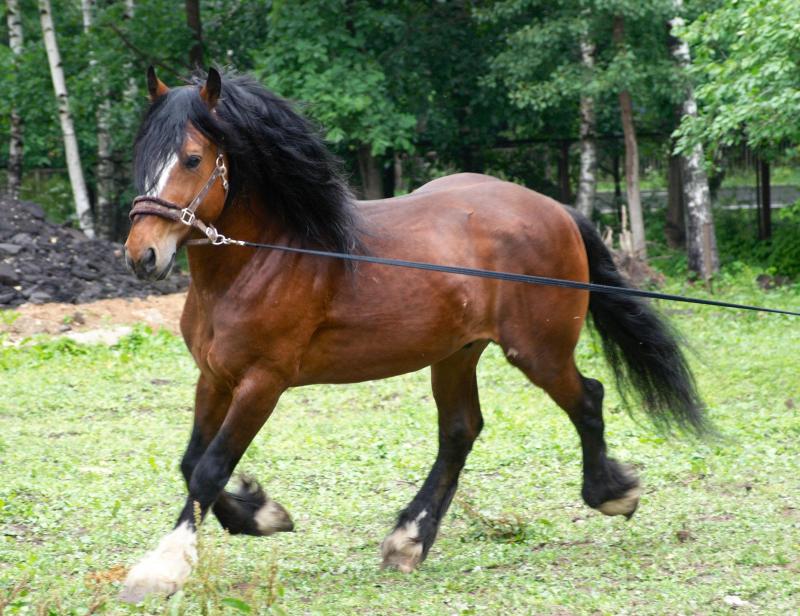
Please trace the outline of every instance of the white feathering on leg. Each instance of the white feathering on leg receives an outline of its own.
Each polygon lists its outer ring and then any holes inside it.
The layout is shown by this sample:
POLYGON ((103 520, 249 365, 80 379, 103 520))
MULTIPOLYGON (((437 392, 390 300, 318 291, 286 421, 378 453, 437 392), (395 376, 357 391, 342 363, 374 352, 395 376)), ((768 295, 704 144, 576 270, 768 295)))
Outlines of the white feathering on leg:
POLYGON ((635 486, 627 491, 621 498, 607 501, 598 506, 598 510, 605 515, 610 516, 622 515, 629 516, 637 508, 641 492, 640 486, 635 486))
POLYGON ((254 518, 258 530, 264 535, 269 535, 276 532, 284 532, 293 530, 294 526, 291 517, 285 508, 275 501, 267 497, 267 502, 255 513, 254 518))
POLYGON ((146 554, 128 573, 120 597, 123 601, 138 603, 151 593, 171 595, 181 588, 189 577, 192 567, 197 560, 196 541, 196 534, 188 522, 184 522, 163 538, 156 549, 146 554))
POLYGON ((403 526, 398 528, 385 538, 381 545, 381 550, 383 558, 382 568, 393 567, 404 573, 411 573, 422 560, 423 545, 419 538, 419 522, 427 516, 427 511, 423 510, 414 520, 406 522, 403 526))

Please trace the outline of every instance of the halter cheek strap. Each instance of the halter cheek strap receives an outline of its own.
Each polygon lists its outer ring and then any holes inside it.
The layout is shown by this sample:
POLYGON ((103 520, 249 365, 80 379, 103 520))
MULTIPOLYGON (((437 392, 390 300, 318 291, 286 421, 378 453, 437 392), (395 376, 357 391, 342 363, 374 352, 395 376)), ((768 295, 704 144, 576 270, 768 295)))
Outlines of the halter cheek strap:
POLYGON ((185 208, 159 197, 144 195, 137 196, 133 201, 129 216, 132 220, 136 215, 155 215, 169 220, 173 220, 197 229, 206 236, 208 240, 191 240, 187 243, 195 244, 200 243, 210 243, 216 245, 232 243, 237 243, 220 234, 213 225, 207 224, 197 218, 196 211, 208 194, 217 179, 221 178, 226 198, 228 194, 229 186, 227 175, 227 169, 221 152, 216 158, 215 167, 205 184, 185 208))

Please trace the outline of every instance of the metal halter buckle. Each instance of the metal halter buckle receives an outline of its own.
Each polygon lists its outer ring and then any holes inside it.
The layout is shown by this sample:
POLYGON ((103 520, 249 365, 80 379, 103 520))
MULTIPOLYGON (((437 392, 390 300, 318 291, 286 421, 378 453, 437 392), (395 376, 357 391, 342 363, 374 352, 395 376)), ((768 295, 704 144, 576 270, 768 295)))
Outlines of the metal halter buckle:
POLYGON ((212 245, 220 245, 225 243, 226 237, 219 233, 213 225, 208 225, 205 231, 206 236, 210 241, 212 245))
POLYGON ((227 168, 225 164, 223 154, 219 153, 216 159, 216 167, 222 180, 224 190, 227 196, 229 185, 227 175, 227 168))
POLYGON ((194 212, 193 212, 188 208, 183 208, 180 213, 180 219, 179 217, 180 222, 188 226, 192 226, 194 222, 196 217, 194 212))

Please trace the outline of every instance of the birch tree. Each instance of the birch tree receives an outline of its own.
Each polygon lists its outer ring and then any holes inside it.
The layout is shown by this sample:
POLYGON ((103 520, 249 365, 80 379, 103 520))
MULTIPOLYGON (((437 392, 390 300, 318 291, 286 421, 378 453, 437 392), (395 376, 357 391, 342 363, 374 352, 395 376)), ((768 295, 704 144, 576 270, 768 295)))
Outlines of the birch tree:
MULTIPOLYGON (((97 159, 95 172, 96 180, 96 231, 98 235, 107 239, 114 239, 115 233, 114 200, 114 168, 110 130, 110 124, 111 104, 108 92, 104 90, 106 79, 98 64, 97 52, 92 45, 90 49, 90 72, 95 92, 101 99, 95 115, 96 121, 97 159)), ((94 0, 81 0, 82 16, 84 33, 90 38, 94 24, 94 0)))
MULTIPOLYGON (((23 157, 23 121, 17 106, 13 105, 11 109, 10 118, 9 151, 7 175, 7 190, 10 197, 15 199, 19 198, 22 177, 23 157)), ((7 20, 9 35, 9 43, 14 59, 14 78, 19 80, 19 59, 22 53, 24 41, 23 36, 22 20, 18 0, 7 0, 7 20)))
MULTIPOLYGON (((595 141, 596 125, 595 102, 592 93, 584 91, 580 98, 580 166, 578 190, 576 200, 576 208, 587 217, 591 216, 594 204, 596 189, 597 154, 595 141)), ((591 40, 588 32, 584 32, 580 42, 582 64, 587 73, 591 74, 594 69, 595 44, 591 40)))
MULTIPOLYGON (((707 175, 704 166, 704 154, 702 144, 696 143, 687 154, 681 155, 684 196, 684 208, 686 235, 686 245, 689 269, 699 274, 704 279, 710 278, 719 268, 719 261, 707 175)), ((682 0, 673 0, 676 16, 670 23, 672 33, 677 42, 673 47, 673 53, 679 66, 687 71, 690 64, 690 52, 688 44, 674 33, 683 27, 684 22, 680 14, 682 10, 682 0)), ((697 118, 698 111, 693 88, 688 84, 682 108, 683 117, 697 118)))
POLYGON ((54 91, 57 99, 59 119, 63 136, 68 172, 73 193, 78 222, 80 227, 88 237, 94 237, 94 230, 91 209, 81 163, 77 140, 69 105, 69 99, 53 21, 51 4, 50 0, 39 0, 39 11, 42 30, 54 91))

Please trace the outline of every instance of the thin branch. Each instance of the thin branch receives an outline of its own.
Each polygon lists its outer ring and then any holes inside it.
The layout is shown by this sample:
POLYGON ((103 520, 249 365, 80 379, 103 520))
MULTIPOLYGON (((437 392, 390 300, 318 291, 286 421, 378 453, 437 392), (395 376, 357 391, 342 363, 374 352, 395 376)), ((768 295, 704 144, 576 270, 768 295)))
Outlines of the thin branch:
MULTIPOLYGON (((154 66, 160 67, 173 75, 179 79, 183 79, 183 76, 175 69, 156 58, 139 49, 136 45, 132 43, 124 33, 113 24, 109 23, 107 26, 117 35, 121 42, 138 56, 154 66)), ((180 63, 189 71, 193 70, 190 66, 180 63)))

